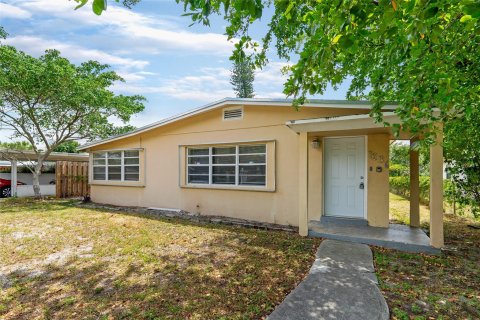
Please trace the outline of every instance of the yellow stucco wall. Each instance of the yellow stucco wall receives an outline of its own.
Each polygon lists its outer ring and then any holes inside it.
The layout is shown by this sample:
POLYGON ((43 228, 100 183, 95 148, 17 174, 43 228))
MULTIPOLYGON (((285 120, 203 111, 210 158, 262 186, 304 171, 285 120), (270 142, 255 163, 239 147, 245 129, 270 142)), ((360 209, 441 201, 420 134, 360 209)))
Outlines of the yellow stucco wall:
MULTIPOLYGON (((219 215, 280 224, 298 226, 299 194, 298 173, 299 167, 298 146, 298 135, 284 125, 289 120, 367 113, 367 110, 349 109, 303 107, 299 112, 290 107, 264 106, 244 106, 244 116, 242 120, 222 121, 222 108, 217 109, 201 114, 131 137, 94 147, 89 151, 134 148, 142 148, 144 152, 144 162, 145 180, 142 186, 136 187, 97 185, 91 184, 91 197, 94 202, 120 205, 180 209, 207 215, 219 215), (225 190, 202 188, 185 188, 182 173, 184 165, 182 158, 182 146, 187 145, 246 142, 249 141, 267 141, 274 142, 274 153, 268 156, 274 158, 274 189, 265 191, 225 190)), ((310 143, 314 136, 308 136, 308 219, 319 219, 322 211, 322 150, 311 148, 310 143)), ((388 172, 385 187, 383 178, 385 173, 378 175, 369 172, 368 191, 387 192, 385 199, 379 202, 380 195, 368 197, 369 209, 374 213, 370 222, 378 226, 383 218, 378 218, 386 208, 378 203, 387 201, 386 218, 388 222, 388 172)), ((388 135, 374 135, 368 138, 369 150, 386 153, 388 158, 388 135)))
POLYGON ((367 136, 367 185, 367 217, 369 225, 381 227, 388 227, 389 221, 389 172, 388 168, 389 154, 389 144, 390 138, 388 134, 373 134, 367 136))

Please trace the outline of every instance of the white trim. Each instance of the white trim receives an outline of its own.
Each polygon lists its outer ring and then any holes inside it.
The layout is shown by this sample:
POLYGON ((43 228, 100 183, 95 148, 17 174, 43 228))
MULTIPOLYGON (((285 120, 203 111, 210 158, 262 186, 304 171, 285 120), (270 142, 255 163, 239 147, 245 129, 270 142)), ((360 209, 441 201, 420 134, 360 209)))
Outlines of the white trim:
MULTIPOLYGON (((222 107, 233 105, 243 105, 266 106, 291 107, 293 100, 285 99, 281 99, 277 100, 273 99, 244 99, 226 98, 206 105, 199 108, 167 118, 151 124, 137 129, 131 132, 92 142, 79 147, 78 150, 85 150, 89 148, 129 137, 179 121, 186 118, 213 110, 222 107)), ((328 100, 319 100, 313 99, 301 106, 303 107, 332 108, 370 110, 372 105, 367 101, 328 100)), ((395 110, 397 106, 393 103, 390 102, 381 108, 385 110, 395 110)))
POLYGON ((365 139, 364 138, 365 148, 365 162, 364 175, 365 173, 364 180, 364 191, 365 189, 364 198, 364 217, 368 222, 368 176, 369 172, 368 157, 368 135, 364 135, 365 139))
POLYGON ((17 197, 18 179, 18 173, 17 162, 16 160, 12 160, 11 163, 11 197, 17 197))
MULTIPOLYGON (((375 122, 375 119, 368 114, 363 114, 359 115, 352 115, 333 117, 329 117, 287 121, 285 125, 297 133, 304 132, 342 131, 345 130, 349 131, 358 129, 387 128, 383 122, 375 122)), ((399 116, 393 112, 382 112, 383 120, 391 124, 401 124, 402 122, 399 116)), ((432 114, 439 117, 440 113, 438 110, 434 110, 432 114)))
MULTIPOLYGON (((325 207, 326 198, 325 171, 326 168, 325 163, 326 150, 324 146, 325 146, 325 140, 328 139, 356 138, 362 137, 364 142, 364 177, 363 182, 364 180, 364 200, 363 219, 368 221, 367 208, 368 208, 367 204, 368 198, 368 143, 367 145, 368 139, 368 135, 355 135, 353 136, 339 136, 323 137, 322 144, 323 148, 322 155, 322 168, 323 166, 322 175, 323 192, 322 197, 323 198, 322 205, 322 211, 321 216, 326 216, 325 207)), ((332 217, 339 217, 349 219, 362 219, 357 217, 342 216, 338 216, 332 215, 332 217)))
MULTIPOLYGON (((195 146, 195 145, 186 147, 186 165, 185 169, 186 177, 186 186, 194 186, 198 187, 202 186, 209 187, 213 186, 242 187, 247 187, 260 188, 264 189, 268 188, 268 142, 262 143, 241 144, 233 143, 220 145, 220 148, 229 147, 235 147, 235 154, 215 155, 213 153, 213 148, 219 147, 218 145, 200 146, 195 146), (239 166, 265 166, 265 181, 264 185, 256 185, 240 184, 240 173, 239 166), (235 184, 223 183, 225 184, 217 183, 213 183, 213 179, 214 175, 213 170, 214 167, 235 167, 235 184), (189 167, 208 167, 208 183, 189 183, 189 167), (206 159, 207 155, 189 155, 189 149, 208 149, 208 157, 209 161, 208 166, 204 164, 189 164, 189 158, 196 157, 202 157, 206 159), (240 164, 240 157, 245 155, 264 155, 265 159, 265 163, 254 163, 252 164, 248 163, 240 164), (265 152, 259 153, 250 153, 240 154, 240 146, 255 146, 260 145, 265 147, 265 152), (214 164, 213 159, 215 156, 220 157, 226 156, 235 157, 235 164, 214 164)), ((205 175, 203 174, 191 174, 194 175, 205 175)))
POLYGON ((112 183, 133 183, 137 184, 141 182, 141 172, 142 168, 141 159, 141 152, 144 150, 136 148, 137 149, 120 149, 99 151, 95 151, 91 153, 91 184, 112 183), (125 180, 125 167, 138 167, 138 180, 125 180), (138 151, 138 157, 126 157, 128 159, 132 158, 134 159, 138 159, 138 164, 125 164, 125 153, 129 151, 138 151), (120 152, 120 165, 110 165, 108 155, 109 152, 120 152), (117 167, 120 166, 120 180, 109 180, 109 167, 117 167), (105 180, 99 180, 95 179, 95 175, 94 171, 95 167, 105 168, 105 180), (94 162, 99 159, 105 161, 105 165, 95 165, 94 162), (105 153, 105 158, 95 158, 96 153, 105 153))

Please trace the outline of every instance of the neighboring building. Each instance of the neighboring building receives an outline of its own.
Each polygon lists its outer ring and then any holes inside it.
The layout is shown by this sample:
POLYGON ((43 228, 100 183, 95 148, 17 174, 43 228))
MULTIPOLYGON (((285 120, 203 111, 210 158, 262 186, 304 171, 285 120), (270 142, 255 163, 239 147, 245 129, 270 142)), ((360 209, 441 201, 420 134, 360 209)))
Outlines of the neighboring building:
MULTIPOLYGON (((118 205, 179 209, 204 215, 218 215, 286 225, 298 226, 302 235, 308 234, 308 221, 318 221, 323 215, 366 220, 370 226, 389 227, 389 182, 388 177, 389 141, 394 138, 390 129, 374 122, 368 115, 371 107, 368 102, 314 100, 296 111, 288 100, 246 99, 225 99, 192 111, 138 129, 133 132, 84 145, 81 149, 90 152, 90 171, 91 197, 94 202, 118 205)), ((391 123, 399 123, 392 111, 396 108, 393 104, 384 106, 384 117, 391 123)), ((402 133, 402 139, 411 137, 402 133)))

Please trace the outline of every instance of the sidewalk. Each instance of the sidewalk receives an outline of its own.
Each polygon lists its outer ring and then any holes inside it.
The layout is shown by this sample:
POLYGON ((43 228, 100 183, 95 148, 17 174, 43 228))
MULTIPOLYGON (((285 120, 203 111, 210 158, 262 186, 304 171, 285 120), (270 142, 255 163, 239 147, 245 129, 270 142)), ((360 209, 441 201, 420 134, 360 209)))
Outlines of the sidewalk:
POLYGON ((360 319, 364 320, 389 319, 389 310, 384 298, 377 286, 377 279, 374 272, 372 252, 367 245, 331 240, 324 240, 317 251, 316 259, 306 279, 295 288, 267 319, 272 320, 286 319, 290 320, 327 319, 360 319))

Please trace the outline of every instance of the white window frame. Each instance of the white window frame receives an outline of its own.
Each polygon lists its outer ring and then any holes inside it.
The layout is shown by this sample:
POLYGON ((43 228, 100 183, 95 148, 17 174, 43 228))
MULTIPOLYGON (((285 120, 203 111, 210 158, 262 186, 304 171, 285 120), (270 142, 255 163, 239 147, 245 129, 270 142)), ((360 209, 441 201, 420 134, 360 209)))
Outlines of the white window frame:
POLYGON ((217 186, 234 187, 266 188, 268 183, 268 143, 253 143, 251 144, 237 144, 229 145, 231 144, 207 146, 190 146, 186 148, 186 184, 194 186, 209 186, 213 187, 217 186), (265 179, 264 184, 240 184, 240 166, 265 166, 265 179), (213 183, 213 167, 220 166, 235 167, 235 184, 229 184, 213 183), (189 168, 194 166, 208 167, 208 183, 190 183, 189 175, 189 168), (262 163, 250 163, 240 164, 240 156, 247 156, 249 155, 263 155, 266 160, 262 163), (252 153, 240 154, 239 150, 241 146, 260 146, 260 145, 265 147, 265 152, 261 153, 252 153), (213 156, 235 156, 235 164, 213 164, 213 156), (213 148, 227 148, 229 147, 235 147, 235 154, 213 155, 213 148), (189 159, 193 157, 208 157, 208 164, 189 164, 189 159), (190 155, 188 151, 192 149, 208 149, 208 155, 190 155))
POLYGON ((92 180, 95 181, 121 182, 129 182, 136 183, 140 182, 141 176, 140 178, 141 165, 140 163, 141 159, 140 150, 130 149, 123 150, 111 150, 99 151, 93 152, 92 157, 92 180), (138 180, 125 180, 125 167, 138 167, 138 180), (121 160, 119 165, 109 165, 108 160, 108 152, 120 152, 121 154, 120 160, 121 160), (109 167, 117 167, 120 166, 120 180, 109 179, 109 167), (95 178, 95 167, 105 168, 105 179, 101 180, 95 178), (134 151, 138 152, 138 156, 134 157, 126 157, 124 152, 129 152, 134 151), (134 159, 138 159, 138 164, 125 164, 125 159, 134 159), (99 160, 97 159, 101 159, 105 160, 105 165, 95 165, 95 160, 99 160), (96 158, 95 155, 100 153, 105 153, 105 157, 100 158, 96 158))

